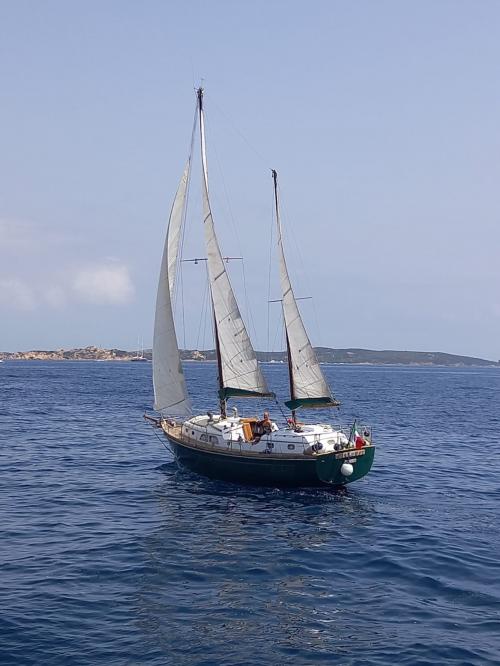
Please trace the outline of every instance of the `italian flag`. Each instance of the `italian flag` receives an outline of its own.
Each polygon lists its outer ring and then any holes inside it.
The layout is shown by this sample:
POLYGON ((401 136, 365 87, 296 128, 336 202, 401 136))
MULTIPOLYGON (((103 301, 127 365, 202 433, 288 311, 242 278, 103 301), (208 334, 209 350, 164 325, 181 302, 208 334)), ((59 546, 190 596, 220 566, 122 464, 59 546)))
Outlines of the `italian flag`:
POLYGON ((356 438, 358 435, 358 433, 356 429, 356 420, 354 420, 350 433, 348 443, 351 444, 355 444, 356 442, 356 438))

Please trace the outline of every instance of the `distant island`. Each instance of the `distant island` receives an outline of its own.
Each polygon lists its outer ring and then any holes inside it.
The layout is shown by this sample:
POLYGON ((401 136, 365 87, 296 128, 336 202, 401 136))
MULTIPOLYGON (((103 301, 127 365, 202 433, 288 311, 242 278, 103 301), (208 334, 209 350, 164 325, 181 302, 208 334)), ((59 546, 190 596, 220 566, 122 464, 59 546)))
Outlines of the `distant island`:
MULTIPOLYGON (((351 348, 345 349, 336 349, 325 347, 316 347, 315 350, 320 363, 384 365, 435 366, 464 367, 485 366, 500 367, 500 362, 480 358, 450 354, 441 352, 429 352, 382 350, 381 351, 351 348)), ((50 361, 128 361, 141 360, 138 356, 136 351, 128 351, 117 349, 104 349, 93 346, 83 348, 50 350, 35 350, 19 352, 0 352, 0 360, 7 361, 27 360, 50 361)), ((215 361, 215 350, 181 350, 181 358, 185 361, 215 361)), ((285 363, 287 353, 283 352, 256 352, 259 362, 278 363, 285 363)), ((143 354, 143 360, 152 360, 152 350, 145 350, 143 354)))

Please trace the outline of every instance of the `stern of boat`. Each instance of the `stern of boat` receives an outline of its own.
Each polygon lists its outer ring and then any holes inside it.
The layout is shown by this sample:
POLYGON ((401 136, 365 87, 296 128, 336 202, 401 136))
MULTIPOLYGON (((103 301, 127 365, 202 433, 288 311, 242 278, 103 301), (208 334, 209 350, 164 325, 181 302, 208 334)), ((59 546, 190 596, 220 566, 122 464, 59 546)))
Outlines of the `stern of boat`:
POLYGON ((360 479, 369 473, 373 463, 375 451, 375 446, 371 445, 367 445, 359 449, 346 450, 339 452, 325 454, 317 457, 316 464, 316 470, 319 480, 324 483, 334 486, 339 486, 346 485, 360 479))

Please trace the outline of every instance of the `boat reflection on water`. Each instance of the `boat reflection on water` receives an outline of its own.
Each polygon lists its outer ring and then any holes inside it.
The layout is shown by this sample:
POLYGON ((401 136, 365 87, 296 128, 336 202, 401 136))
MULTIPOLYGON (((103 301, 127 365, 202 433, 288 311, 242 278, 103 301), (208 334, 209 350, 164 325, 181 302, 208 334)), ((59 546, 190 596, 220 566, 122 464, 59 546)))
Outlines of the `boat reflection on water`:
POLYGON ((365 642, 375 637, 373 631, 353 632, 352 597, 358 587, 356 570, 362 563, 364 555, 352 538, 354 524, 361 532, 369 529, 378 516, 369 501, 353 491, 264 489, 212 481, 178 468, 173 462, 158 468, 165 477, 157 486, 156 493, 161 521, 144 543, 147 565, 137 597, 138 624, 153 644, 169 645, 169 653, 176 664, 193 663, 198 654, 201 664, 224 655, 228 663, 285 663, 293 653, 304 659, 311 655, 339 653, 348 645, 351 651, 357 640, 365 642), (187 644, 191 660, 182 661, 187 644))

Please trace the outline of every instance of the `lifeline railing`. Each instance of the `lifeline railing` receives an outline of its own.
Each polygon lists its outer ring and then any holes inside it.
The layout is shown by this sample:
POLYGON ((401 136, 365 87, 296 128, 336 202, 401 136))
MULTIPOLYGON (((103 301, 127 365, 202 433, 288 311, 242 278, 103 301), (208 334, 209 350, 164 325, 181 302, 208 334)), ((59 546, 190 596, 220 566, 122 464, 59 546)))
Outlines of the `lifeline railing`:
MULTIPOLYGON (((252 444, 243 439, 224 439, 221 431, 220 435, 208 432, 208 421, 206 425, 196 424, 196 429, 191 431, 192 436, 197 431, 207 436, 207 440, 203 441, 199 439, 195 439, 184 432, 185 427, 185 422, 178 423, 172 419, 156 419, 145 414, 144 418, 154 423, 158 427, 162 427, 162 423, 166 422, 171 429, 179 429, 178 435, 180 439, 205 449, 213 450, 222 443, 227 444, 227 450, 233 450, 233 446, 241 452, 243 443, 252 444), (217 438, 217 441, 210 441, 211 438, 217 438)), ((333 424, 314 424, 325 427, 325 431, 321 433, 314 433, 313 443, 319 443, 324 435, 331 429, 332 433, 337 432, 341 432, 350 441, 352 430, 352 426, 344 426, 333 424)), ((372 445, 373 431, 371 427, 361 424, 357 424, 356 432, 362 437, 368 445, 372 445)), ((289 440, 279 438, 275 433, 280 431, 274 431, 272 443, 290 444, 289 440)), ((226 433, 231 433, 240 428, 239 423, 238 425, 230 426, 223 431, 226 433)), ((311 445, 311 442, 306 440, 304 436, 300 441, 304 450, 311 445)), ((344 445, 340 451, 350 447, 344 445)), ((313 424, 301 423, 305 426, 313 424)))

